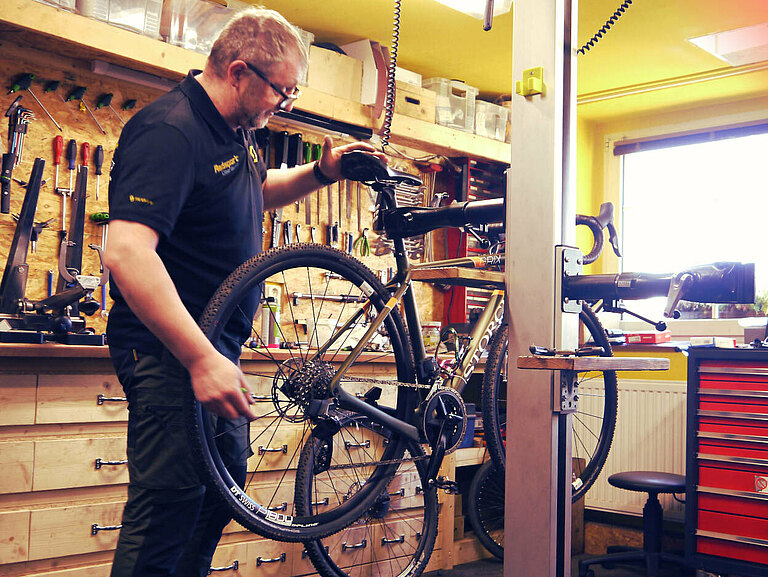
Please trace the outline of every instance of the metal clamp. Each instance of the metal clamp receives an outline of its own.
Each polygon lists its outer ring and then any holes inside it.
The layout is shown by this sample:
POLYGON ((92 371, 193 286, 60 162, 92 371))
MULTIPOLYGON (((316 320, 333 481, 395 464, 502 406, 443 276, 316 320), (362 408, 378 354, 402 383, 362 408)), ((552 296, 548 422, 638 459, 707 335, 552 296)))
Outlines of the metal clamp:
POLYGON ((346 450, 350 450, 352 448, 370 448, 370 440, 366 440, 365 442, 359 443, 354 443, 349 441, 345 441, 344 445, 346 450))
POLYGON ((107 465, 123 465, 128 463, 128 459, 111 461, 107 460, 102 460, 100 457, 95 460, 95 469, 97 470, 101 469, 102 466, 107 465))
POLYGON ((327 497, 320 501, 310 503, 312 507, 325 506, 329 505, 329 498, 327 497))
POLYGON ((96 523, 91 525, 91 535, 97 535, 99 531, 109 531, 118 530, 122 528, 122 524, 118 525, 108 526, 101 526, 96 523))
POLYGON ((287 502, 283 502, 282 504, 274 506, 268 507, 267 506, 267 510, 272 511, 286 511, 287 509, 287 502))
POLYGON ((234 560, 232 564, 226 567, 210 567, 207 572, 208 575, 215 571, 225 571, 232 570, 237 571, 239 567, 239 560, 234 560))
POLYGON ((391 497, 395 497, 399 496, 400 497, 404 497, 405 495, 405 489, 403 486, 400 490, 393 492, 389 493, 390 498, 391 497))
POLYGON ((559 413, 571 413, 576 412, 579 398, 578 391, 578 372, 569 370, 560 370, 560 394, 559 413))
POLYGON ((107 397, 100 393, 97 397, 97 405, 101 405, 106 402, 127 402, 127 397, 107 397))
POLYGON ((262 455, 266 453, 280 453, 287 454, 287 444, 283 444, 282 447, 273 448, 261 446, 258 447, 258 455, 262 455))
POLYGON ((266 559, 261 557, 257 557, 257 567, 265 563, 286 562, 286 553, 284 552, 277 557, 273 558, 268 558, 266 559))

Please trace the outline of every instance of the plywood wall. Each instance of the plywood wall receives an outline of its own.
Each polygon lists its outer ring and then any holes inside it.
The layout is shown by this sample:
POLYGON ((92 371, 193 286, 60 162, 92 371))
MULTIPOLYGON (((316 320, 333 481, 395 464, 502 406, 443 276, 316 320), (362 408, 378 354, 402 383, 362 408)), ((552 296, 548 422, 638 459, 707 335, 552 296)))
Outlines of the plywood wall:
MULTIPOLYGON (((107 193, 109 167, 122 126, 116 115, 127 121, 137 111, 160 95, 163 91, 109 78, 91 72, 91 63, 88 59, 50 53, 41 45, 32 46, 0 40, 3 57, 0 61, 0 108, 5 111, 18 94, 6 94, 16 77, 23 73, 33 73, 35 77, 31 89, 64 130, 60 133, 30 94, 23 91, 21 104, 32 111, 36 118, 30 123, 23 150, 23 161, 14 171, 13 176, 28 181, 34 159, 38 157, 46 161, 44 177, 48 181, 41 189, 35 218, 37 222, 54 219, 40 236, 35 253, 30 252, 27 258, 29 269, 26 297, 36 301, 47 296, 48 270, 54 270, 54 287, 58 278, 57 268, 60 247, 61 211, 61 197, 54 192, 53 142, 56 135, 62 134, 65 144, 72 138, 78 142, 78 163, 80 163, 80 147, 84 141, 91 145, 84 245, 101 243, 102 228, 92 223, 88 217, 95 212, 108 212, 107 193), (75 86, 86 86, 85 101, 106 133, 102 133, 93 118, 76 102, 63 102, 75 86), (98 199, 92 156, 97 145, 104 146, 105 158, 98 199), (105 93, 112 93, 115 112, 107 108, 95 109, 98 98, 105 93), (61 83, 56 93, 44 93, 44 86, 53 79, 61 83), (137 100, 134 111, 121 110, 121 105, 128 100, 137 100)), ((0 215, 0 259, 5 264, 15 228, 12 214, 20 213, 25 191, 20 185, 14 182, 11 187, 11 215, 0 215)), ((418 286, 416 292, 423 320, 441 320, 443 315, 442 293, 429 286, 418 286)), ((96 252, 85 247, 83 254, 83 274, 99 275, 100 266, 96 252)), ((362 259, 373 271, 386 271, 395 265, 391 256, 370 256, 362 259)), ((321 218, 318 228, 318 242, 325 242, 325 226, 327 222, 327 190, 322 188, 319 194, 321 218)), ((305 140, 321 143, 323 134, 275 123, 269 127, 274 130, 302 131, 305 140)), ((298 214, 292 205, 285 208, 283 218, 301 222, 304 227, 301 240, 308 240, 308 230, 304 225, 304 205, 298 214)), ((367 193, 362 191, 362 227, 371 228, 371 202, 367 193)), ((106 320, 98 313, 87 319, 87 325, 99 333, 105 332, 106 320)), ((352 223, 346 221, 346 210, 343 212, 344 228, 358 237, 357 208, 352 206, 352 223)), ((392 158, 391 165, 415 174, 420 173, 411 162, 392 158)), ((70 174, 63 158, 59 171, 59 187, 68 187, 70 174)), ((7 120, 3 120, 0 135, 3 151, 7 150, 7 120)), ((317 197, 313 201, 313 219, 316 219, 317 197)), ((443 243, 434 241, 437 257, 443 243)), ((353 186, 353 204, 357 196, 353 186)), ((268 247, 269 231, 264 241, 268 247)), ((102 300, 100 291, 94 297, 102 300)), ((270 231, 269 217, 265 224, 270 231)), ((370 232, 372 242, 376 235, 370 232)), ((334 205, 338 208, 336 195, 334 205)))

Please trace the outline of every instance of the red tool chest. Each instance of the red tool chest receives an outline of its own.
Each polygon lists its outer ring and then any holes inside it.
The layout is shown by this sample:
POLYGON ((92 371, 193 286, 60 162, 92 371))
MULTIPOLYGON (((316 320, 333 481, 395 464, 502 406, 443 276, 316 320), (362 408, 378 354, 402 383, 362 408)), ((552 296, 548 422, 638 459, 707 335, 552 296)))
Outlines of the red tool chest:
POLYGON ((687 479, 686 504, 686 558, 692 567, 718 573, 731 573, 746 577, 768 575, 768 349, 719 349, 707 347, 690 347, 688 364, 687 479))

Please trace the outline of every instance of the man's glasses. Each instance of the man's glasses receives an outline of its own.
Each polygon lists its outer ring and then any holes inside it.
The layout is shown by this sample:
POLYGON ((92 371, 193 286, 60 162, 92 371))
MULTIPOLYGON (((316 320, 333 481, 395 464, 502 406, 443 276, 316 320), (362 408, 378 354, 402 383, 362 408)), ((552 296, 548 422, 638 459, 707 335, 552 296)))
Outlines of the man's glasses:
POLYGON ((283 89, 272 82, 263 72, 253 65, 251 63, 245 62, 247 67, 264 81, 269 84, 269 86, 279 94, 282 98, 278 105, 281 110, 286 110, 290 104, 300 97, 301 92, 297 86, 291 94, 287 94, 283 89))

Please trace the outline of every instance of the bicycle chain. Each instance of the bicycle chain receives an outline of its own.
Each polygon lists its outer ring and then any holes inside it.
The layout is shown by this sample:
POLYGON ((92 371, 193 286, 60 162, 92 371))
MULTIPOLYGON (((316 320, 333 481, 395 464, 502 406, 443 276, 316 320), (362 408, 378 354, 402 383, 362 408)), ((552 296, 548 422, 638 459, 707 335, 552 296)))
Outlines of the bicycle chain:
MULTIPOLYGON (((414 383, 408 383, 390 380, 388 381, 362 377, 346 376, 346 375, 342 377, 341 381, 359 382, 394 387, 403 387, 421 389, 432 389, 433 385, 414 383)), ((440 384, 437 388, 442 388, 440 384)))

